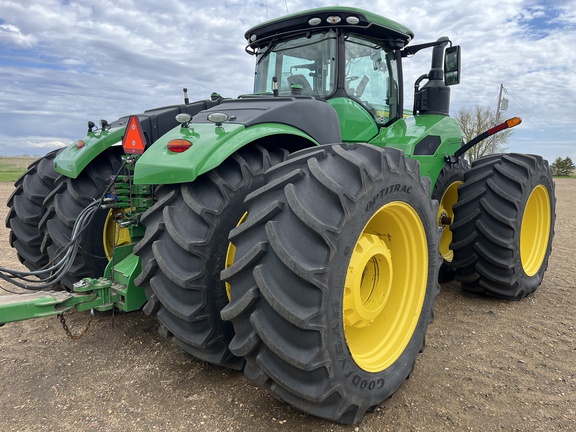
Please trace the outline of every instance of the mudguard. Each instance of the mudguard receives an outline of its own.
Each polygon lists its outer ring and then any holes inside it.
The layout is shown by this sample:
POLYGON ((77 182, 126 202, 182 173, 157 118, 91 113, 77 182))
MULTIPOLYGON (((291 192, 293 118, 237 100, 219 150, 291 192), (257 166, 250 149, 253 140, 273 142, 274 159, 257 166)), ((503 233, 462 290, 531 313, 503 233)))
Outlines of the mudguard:
MULTIPOLYGON (((65 149, 56 157, 54 162, 56 171, 71 178, 76 178, 93 159, 108 148, 122 140, 129 116, 125 116, 111 123, 108 128, 88 132, 85 137, 73 143, 65 149)), ((193 116, 201 111, 222 103, 222 98, 215 97, 210 100, 204 100, 186 104, 169 106, 152 109, 138 115, 146 140, 147 147, 151 146, 157 139, 178 125, 175 116, 180 113, 187 113, 193 116)))
POLYGON ((136 164, 133 181, 137 184, 157 184, 182 183, 194 181, 196 177, 214 168, 240 148, 261 139, 276 136, 291 136, 305 141, 307 146, 341 142, 339 122, 336 112, 326 101, 304 96, 284 97, 250 96, 237 99, 224 101, 218 106, 200 112, 194 116, 187 127, 177 127, 163 136, 141 156, 136 164), (193 145, 183 153, 174 153, 168 150, 168 143, 174 139, 186 139, 193 145), (207 119, 209 115, 216 112, 228 115, 228 120, 220 124, 216 124, 207 119))

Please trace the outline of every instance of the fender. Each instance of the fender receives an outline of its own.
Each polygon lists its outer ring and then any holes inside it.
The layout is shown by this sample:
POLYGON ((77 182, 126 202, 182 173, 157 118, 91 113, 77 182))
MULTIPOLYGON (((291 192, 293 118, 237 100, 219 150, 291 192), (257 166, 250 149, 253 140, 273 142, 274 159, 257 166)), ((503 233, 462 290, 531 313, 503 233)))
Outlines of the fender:
MULTIPOLYGON (((82 139, 74 142, 55 157, 54 168, 59 173, 75 179, 93 159, 110 147, 118 143, 122 140, 129 116, 124 116, 111 123, 107 128, 90 132, 82 139)), ((155 108, 138 115, 145 136, 147 148, 151 146, 157 139, 178 125, 175 116, 180 113, 186 113, 194 115, 203 110, 220 104, 223 99, 216 95, 210 100, 204 100, 186 104, 155 108)))
POLYGON ((244 96, 238 99, 224 101, 218 106, 202 111, 193 117, 185 127, 177 127, 162 137, 140 157, 136 164, 134 172, 134 183, 139 184, 169 184, 190 182, 219 165, 240 148, 261 139, 276 136, 292 136, 300 141, 304 139, 308 146, 341 142, 340 126, 336 112, 327 102, 310 97, 299 96, 289 97, 244 96), (168 143, 174 139, 184 139, 193 143, 189 149, 181 153, 173 153, 168 148, 168 143), (229 120, 216 124, 208 120, 208 116, 213 113, 225 113, 229 120))
POLYGON ((308 140, 311 146, 320 145, 317 141, 293 126, 271 123, 264 123, 247 128, 243 125, 235 124, 226 124, 220 127, 216 127, 212 124, 197 124, 188 128, 176 128, 165 135, 139 158, 134 168, 134 184, 170 184, 192 182, 200 175, 212 170, 239 149, 259 139, 279 135, 290 135, 308 140), (186 139, 192 142, 192 147, 182 153, 174 153, 167 149, 168 142, 173 139, 186 139))

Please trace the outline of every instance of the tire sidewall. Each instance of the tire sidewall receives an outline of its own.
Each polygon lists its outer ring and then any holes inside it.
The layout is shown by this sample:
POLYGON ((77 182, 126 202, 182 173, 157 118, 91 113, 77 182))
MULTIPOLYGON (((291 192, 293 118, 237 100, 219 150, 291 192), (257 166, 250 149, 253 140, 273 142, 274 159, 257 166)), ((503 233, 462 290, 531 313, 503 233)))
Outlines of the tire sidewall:
POLYGON ((533 292, 542 282, 547 266, 549 254, 552 246, 555 214, 554 185, 550 170, 544 168, 543 164, 539 163, 536 168, 536 172, 531 172, 523 189, 519 205, 520 209, 516 222, 517 228, 515 231, 514 245, 516 245, 514 258, 515 262, 515 267, 519 269, 518 276, 519 284, 527 288, 526 292, 533 292), (520 238, 522 225, 527 203, 530 196, 534 189, 541 184, 546 190, 550 199, 551 221, 550 231, 546 248, 546 253, 539 269, 534 275, 530 276, 525 273, 521 258, 520 238))
POLYGON ((414 179, 408 176, 396 176, 380 180, 369 192, 356 201, 359 211, 354 213, 363 217, 350 220, 343 226, 339 239, 338 246, 333 263, 347 263, 340 266, 331 266, 335 269, 330 275, 329 288, 327 298, 327 347, 333 371, 332 375, 334 382, 347 388, 342 392, 364 402, 378 403, 394 393, 411 372, 417 356, 423 347, 426 330, 431 320, 433 303, 435 297, 439 255, 437 250, 438 240, 438 232, 431 208, 430 198, 420 184, 420 179, 414 179), (387 369, 374 373, 363 370, 354 361, 347 346, 343 324, 343 291, 349 262, 356 243, 365 226, 376 211, 384 205, 396 201, 400 201, 408 204, 416 211, 424 225, 428 247, 428 278, 426 292, 419 320, 409 343, 398 359, 387 369))

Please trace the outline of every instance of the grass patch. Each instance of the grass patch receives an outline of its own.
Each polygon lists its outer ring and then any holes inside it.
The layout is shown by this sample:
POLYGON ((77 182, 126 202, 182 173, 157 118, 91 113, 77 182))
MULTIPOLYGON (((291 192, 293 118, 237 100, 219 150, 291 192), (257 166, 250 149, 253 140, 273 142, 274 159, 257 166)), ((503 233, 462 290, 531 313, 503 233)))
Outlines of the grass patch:
POLYGON ((29 165, 39 158, 33 157, 0 157, 0 182, 13 182, 19 178, 26 170, 29 165))

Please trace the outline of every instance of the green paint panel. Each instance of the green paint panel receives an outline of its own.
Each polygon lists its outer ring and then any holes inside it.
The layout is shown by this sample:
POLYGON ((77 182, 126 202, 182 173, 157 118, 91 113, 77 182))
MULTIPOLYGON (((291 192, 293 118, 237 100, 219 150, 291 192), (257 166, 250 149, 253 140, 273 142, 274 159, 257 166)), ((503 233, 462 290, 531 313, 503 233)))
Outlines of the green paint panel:
POLYGON ((200 175, 216 167, 236 151, 242 147, 261 138, 277 135, 292 135, 307 138, 312 144, 318 144, 312 138, 298 129, 284 124, 268 123, 259 124, 247 128, 243 125, 231 123, 226 123, 219 127, 211 123, 191 123, 189 128, 176 128, 164 135, 140 157, 135 167, 134 180, 135 184, 167 184, 184 183, 193 181, 200 175), (167 145, 172 139, 186 139, 192 142, 192 147, 181 153, 175 153, 168 150, 167 145))
POLYGON ((400 119, 387 128, 383 128, 378 136, 369 143, 382 147, 391 147, 403 150, 407 157, 415 158, 420 161, 420 167, 421 175, 429 177, 433 186, 444 164, 444 158, 453 154, 461 146, 462 134, 456 120, 448 116, 426 114, 400 119), (429 136, 438 136, 440 140, 440 145, 432 155, 416 155, 416 146, 424 138, 429 136))
POLYGON ((88 135, 80 140, 84 142, 84 146, 78 149, 75 142, 58 154, 54 161, 54 166, 56 171, 71 178, 76 178, 85 167, 98 155, 108 148, 122 140, 125 131, 125 127, 115 128, 105 131, 99 131, 88 133, 88 135))
POLYGON ((119 309, 126 312, 138 310, 147 302, 144 290, 140 287, 135 285, 134 281, 141 271, 140 261, 138 257, 132 253, 134 244, 117 247, 114 251, 113 258, 108 265, 105 271, 104 276, 109 279, 113 280, 111 291, 119 296, 114 305, 119 309))
POLYGON ((63 292, 38 292, 27 294, 19 294, 0 296, 0 326, 6 323, 38 318, 52 316, 62 313, 72 308, 75 298, 72 294, 63 292))
POLYGON ((348 98, 334 98, 327 101, 336 111, 339 119, 342 138, 343 142, 368 142, 378 134, 378 127, 372 116, 358 103, 348 98))

